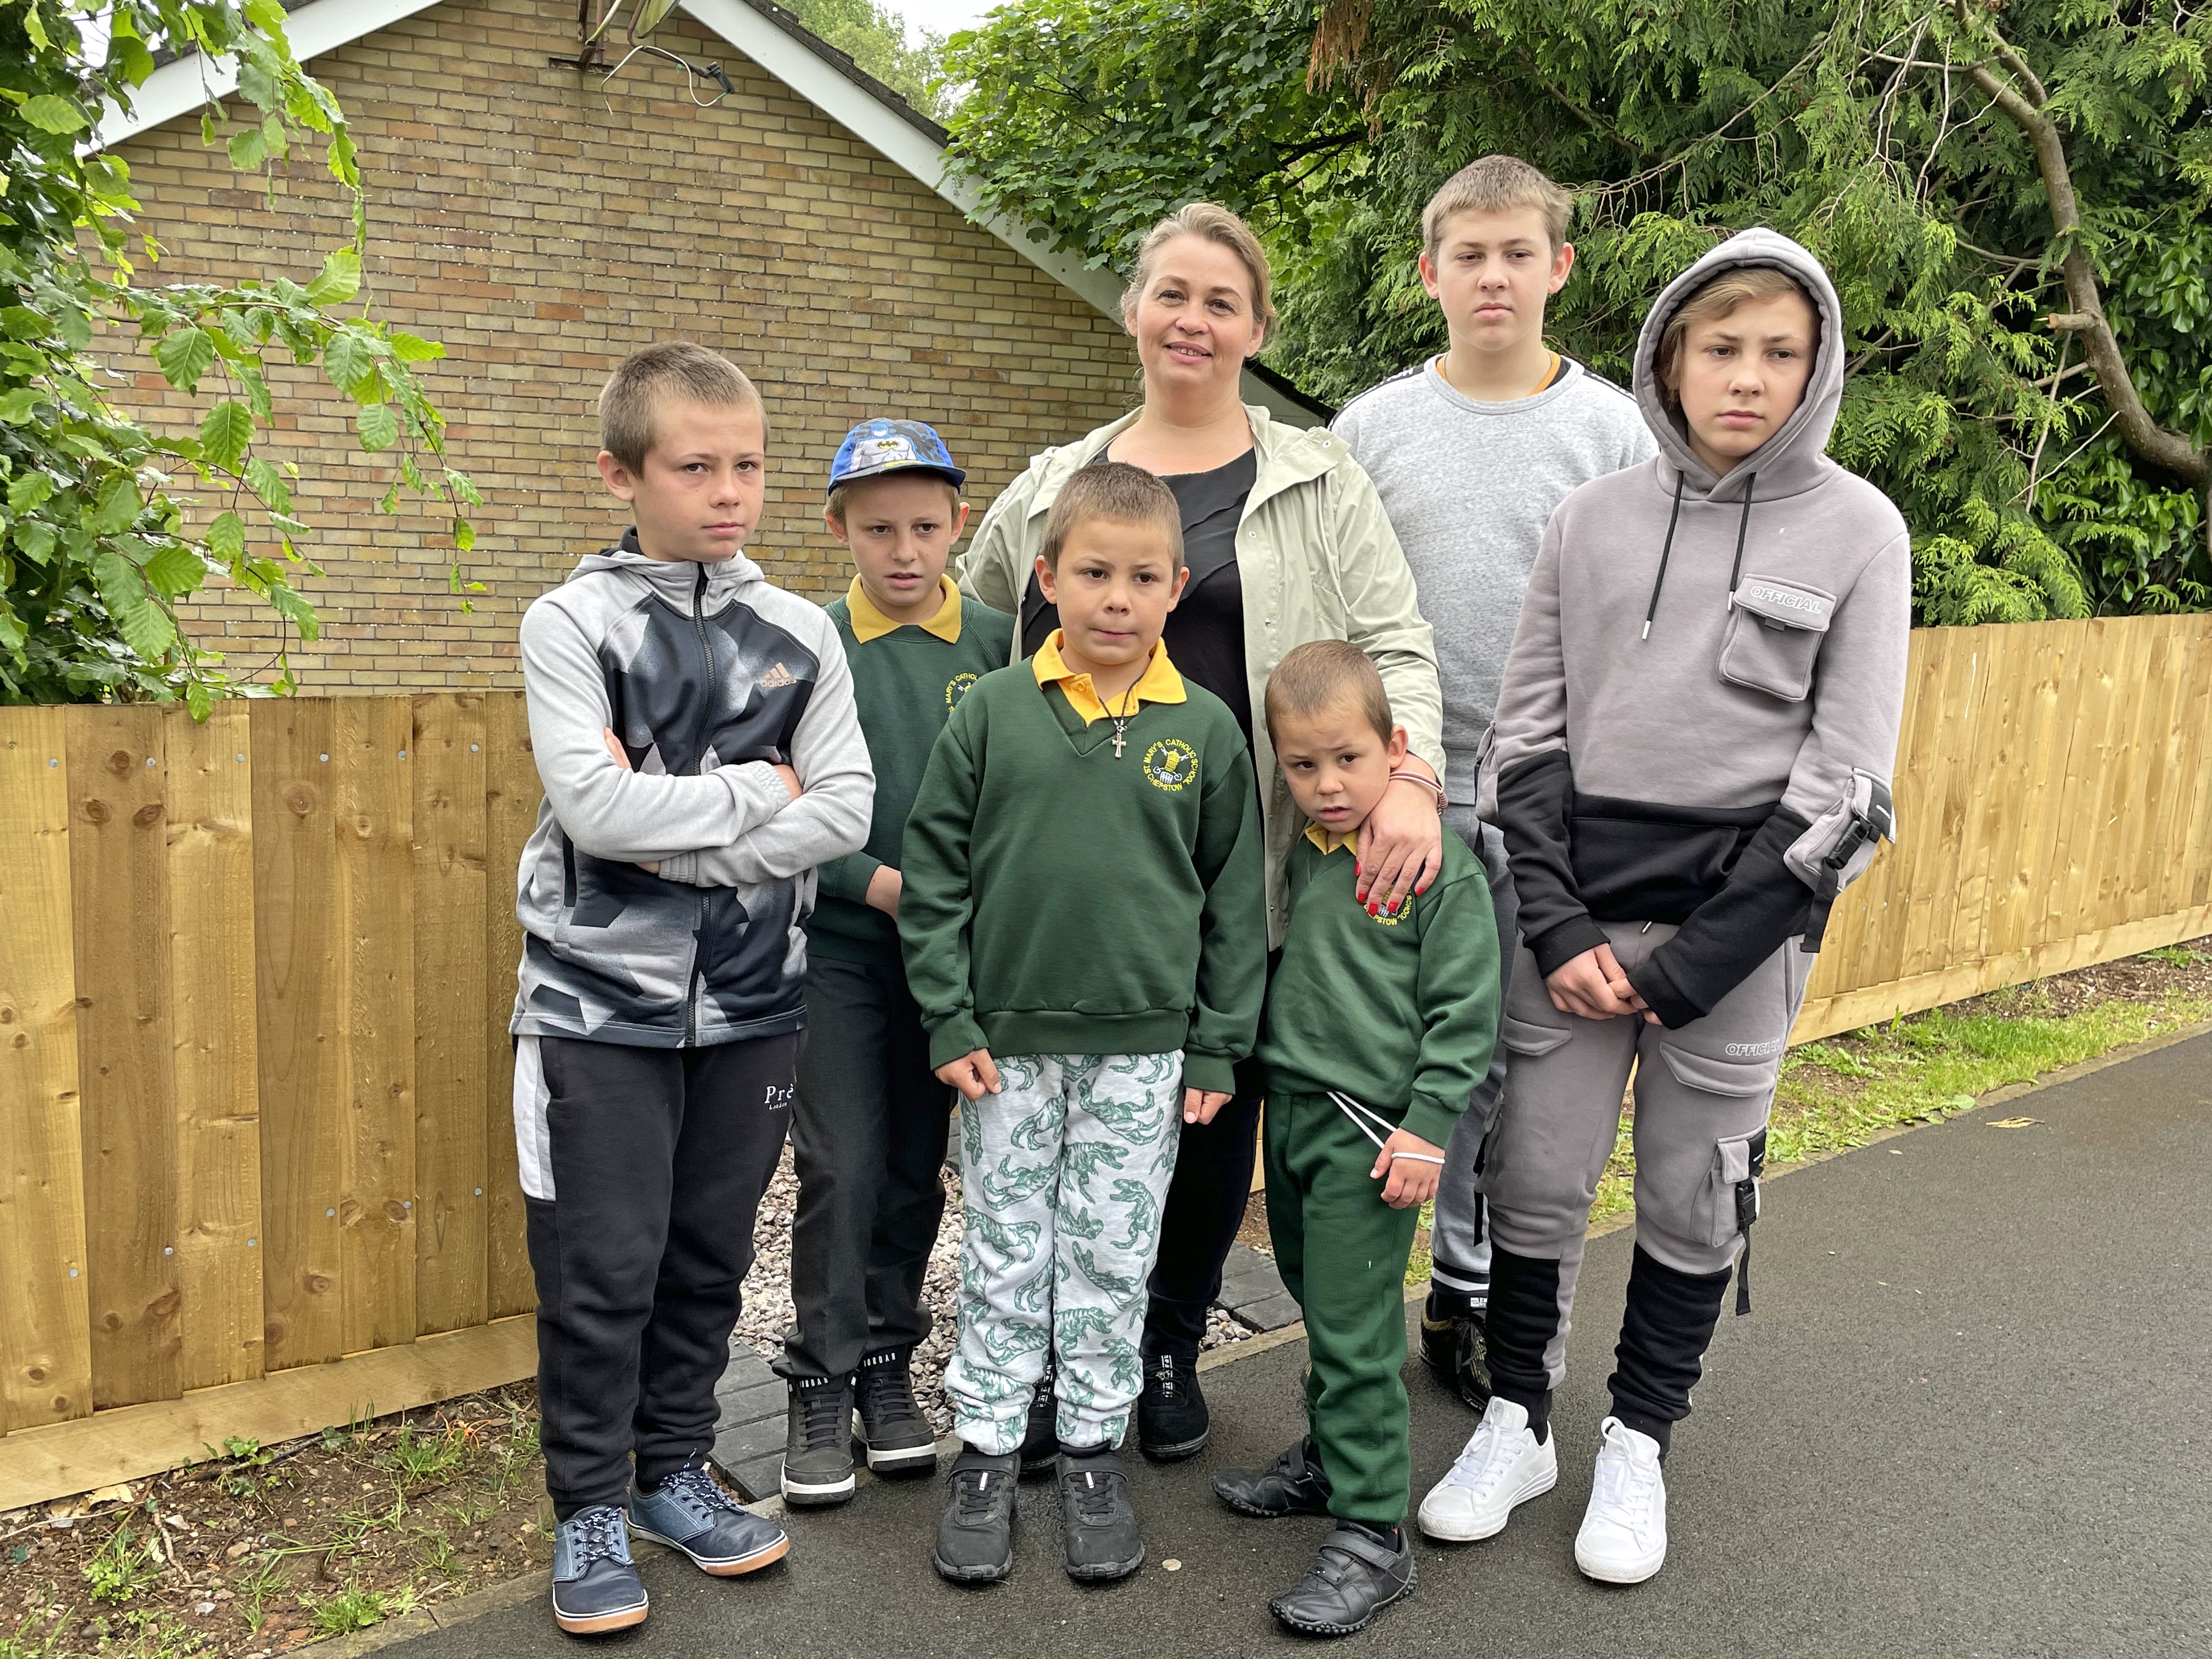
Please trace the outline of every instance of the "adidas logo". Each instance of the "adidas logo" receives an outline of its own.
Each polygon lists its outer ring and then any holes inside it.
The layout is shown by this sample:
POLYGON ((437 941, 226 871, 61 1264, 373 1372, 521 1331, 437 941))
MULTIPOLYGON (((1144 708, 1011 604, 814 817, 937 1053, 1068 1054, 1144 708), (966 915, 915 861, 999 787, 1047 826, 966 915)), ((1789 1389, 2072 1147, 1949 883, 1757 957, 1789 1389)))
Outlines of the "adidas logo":
POLYGON ((777 662, 761 676, 757 684, 763 689, 779 689, 797 684, 796 678, 781 662, 777 662))

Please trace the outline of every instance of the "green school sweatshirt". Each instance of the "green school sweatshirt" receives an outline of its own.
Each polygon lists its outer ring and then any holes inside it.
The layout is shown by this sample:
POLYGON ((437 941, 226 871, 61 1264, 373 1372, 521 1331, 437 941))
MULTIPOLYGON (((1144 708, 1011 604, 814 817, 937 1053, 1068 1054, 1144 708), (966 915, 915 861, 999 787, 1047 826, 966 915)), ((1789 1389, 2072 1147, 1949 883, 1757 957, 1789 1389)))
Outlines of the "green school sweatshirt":
POLYGON ((819 866, 819 900, 807 930, 809 955, 840 961, 896 967, 900 962, 897 927, 892 918, 865 902, 869 883, 884 864, 897 867, 907 817, 934 744, 952 709, 981 677, 1005 665, 1012 645, 1013 618, 974 600, 965 600, 943 579, 944 604, 927 623, 896 624, 877 610, 856 578, 847 595, 824 607, 836 627, 851 671, 855 702, 876 778, 872 828, 865 848, 819 866))
POLYGON ((1267 937, 1261 834, 1249 752, 1230 709, 1201 687, 1183 684, 1160 648, 1143 683, 1163 690, 1164 701, 1139 700, 1116 756, 1113 720, 1101 716, 1087 677, 1045 684, 1039 676, 1058 664, 1057 634, 1033 660, 988 675, 959 702, 938 742, 908 822, 899 926, 909 985, 930 1036, 930 1064, 939 1066, 979 1048, 1004 1054, 1185 1053, 1185 1086, 1231 1091, 1234 1063, 1252 1050, 1263 997, 1267 937))
POLYGON ((1442 867, 1435 882, 1395 917, 1370 915, 1356 898, 1356 852, 1348 843, 1325 853, 1309 832, 1294 838, 1287 866, 1290 918, 1284 953, 1269 992, 1265 1027, 1258 1049, 1270 1093, 1323 1094, 1337 1090, 1441 1148, 1489 1066, 1499 1020, 1499 952, 1494 908, 1481 861, 1447 828, 1442 867))

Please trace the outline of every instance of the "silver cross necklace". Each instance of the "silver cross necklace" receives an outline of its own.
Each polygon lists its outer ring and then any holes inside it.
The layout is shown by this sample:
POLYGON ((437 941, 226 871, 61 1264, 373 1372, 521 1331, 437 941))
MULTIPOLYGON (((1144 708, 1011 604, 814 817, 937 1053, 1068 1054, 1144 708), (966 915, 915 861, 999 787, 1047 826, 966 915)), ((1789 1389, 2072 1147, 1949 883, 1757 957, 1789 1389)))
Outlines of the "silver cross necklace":
POLYGON ((1115 732, 1113 744, 1115 758, 1121 758, 1124 752, 1127 723, 1133 716, 1135 687, 1133 684, 1125 695, 1122 710, 1118 715, 1109 710, 1109 717, 1113 722, 1115 732))

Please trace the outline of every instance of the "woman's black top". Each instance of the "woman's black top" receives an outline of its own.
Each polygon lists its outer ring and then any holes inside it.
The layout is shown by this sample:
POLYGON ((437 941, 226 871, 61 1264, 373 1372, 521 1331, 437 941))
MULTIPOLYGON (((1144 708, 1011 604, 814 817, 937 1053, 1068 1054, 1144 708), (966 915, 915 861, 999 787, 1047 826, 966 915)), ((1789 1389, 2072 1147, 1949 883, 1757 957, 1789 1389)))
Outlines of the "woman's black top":
MULTIPOLYGON (((1180 506, 1188 580, 1179 605, 1167 617, 1163 637, 1177 671, 1224 701, 1250 743, 1252 715, 1246 665, 1241 584, 1237 562, 1236 535, 1257 470, 1256 450, 1251 450, 1211 471, 1163 477, 1180 506)), ((1034 653, 1060 623, 1056 608, 1044 601, 1033 571, 1020 606, 1024 655, 1034 653)), ((1093 461, 1110 459, 1104 450, 1093 461)))

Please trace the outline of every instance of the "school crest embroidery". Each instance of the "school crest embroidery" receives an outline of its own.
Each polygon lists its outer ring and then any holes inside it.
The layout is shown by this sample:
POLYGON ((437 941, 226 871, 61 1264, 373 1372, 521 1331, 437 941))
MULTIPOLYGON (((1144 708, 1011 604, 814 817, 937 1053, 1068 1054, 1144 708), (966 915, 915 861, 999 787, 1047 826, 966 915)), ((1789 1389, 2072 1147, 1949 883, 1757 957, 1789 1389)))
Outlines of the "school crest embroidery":
POLYGON ((971 672, 963 672, 954 677, 945 686, 945 702, 948 709, 954 708, 976 683, 979 676, 971 672))
POLYGON ((1196 779, 1199 763, 1195 750, 1184 740, 1170 738, 1154 742, 1146 750, 1141 765, 1145 775, 1157 787, 1172 793, 1180 791, 1196 779))

